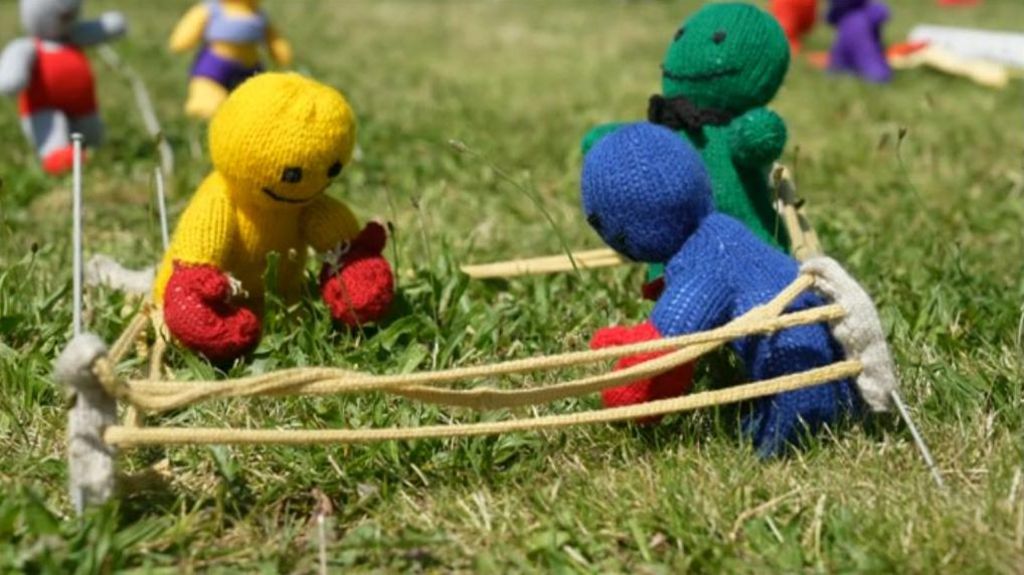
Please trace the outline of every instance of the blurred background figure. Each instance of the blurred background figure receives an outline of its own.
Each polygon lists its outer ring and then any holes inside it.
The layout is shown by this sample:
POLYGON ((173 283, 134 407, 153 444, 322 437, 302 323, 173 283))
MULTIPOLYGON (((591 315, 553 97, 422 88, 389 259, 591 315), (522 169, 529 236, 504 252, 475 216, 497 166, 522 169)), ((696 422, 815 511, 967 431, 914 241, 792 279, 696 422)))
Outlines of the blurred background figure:
POLYGON ((190 9, 178 23, 170 39, 170 49, 177 53, 189 51, 199 47, 199 53, 192 68, 188 99, 185 106, 186 114, 209 120, 231 91, 245 80, 263 70, 259 48, 265 44, 273 60, 280 66, 290 66, 292 59, 291 45, 279 35, 260 6, 259 0, 209 0, 190 9))
POLYGON ((104 128, 98 109, 94 79, 90 64, 82 49, 110 41, 124 34, 126 27, 125 17, 120 12, 106 12, 97 20, 79 21, 83 0, 20 0, 20 12, 23 28, 30 35, 11 41, 0 56, 0 93, 18 97, 19 114, 24 132, 38 153, 44 170, 53 175, 65 174, 72 166, 71 132, 82 133, 86 146, 97 147, 103 141, 104 128))
POLYGON ((883 83, 890 81, 892 72, 888 62, 882 37, 882 27, 890 19, 890 10, 886 4, 872 0, 831 0, 827 20, 837 31, 830 53, 829 68, 833 71, 857 75, 870 82, 883 83))
POLYGON ((802 40, 813 28, 817 19, 818 0, 772 0, 769 9, 782 27, 787 37, 792 51, 796 53, 800 51, 802 40))

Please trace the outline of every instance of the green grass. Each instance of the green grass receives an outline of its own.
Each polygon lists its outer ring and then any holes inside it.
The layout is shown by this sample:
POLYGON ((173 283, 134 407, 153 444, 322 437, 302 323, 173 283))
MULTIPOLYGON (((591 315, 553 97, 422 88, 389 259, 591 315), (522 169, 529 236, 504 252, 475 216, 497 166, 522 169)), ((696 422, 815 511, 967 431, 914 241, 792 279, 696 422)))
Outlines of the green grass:
MULTIPOLYGON (((1024 183, 1019 82, 1000 92, 924 71, 901 72, 891 86, 877 87, 822 74, 797 61, 773 106, 787 121, 792 135, 786 154, 826 246, 876 296, 911 405, 949 483, 948 495, 934 489, 906 430, 894 422, 836 431, 788 460, 761 463, 734 434, 735 422, 726 410, 670 417, 654 428, 597 426, 552 433, 332 448, 153 448, 121 454, 122 469, 131 474, 163 461, 174 474, 172 483, 135 491, 79 520, 69 508, 63 455, 65 399, 49 377, 53 359, 70 335, 69 182, 44 178, 20 135, 13 102, 0 103, 0 379, 0 571, 316 571, 316 510, 325 496, 333 509, 326 526, 330 566, 363 571, 814 572, 1020 572, 1024 567, 1024 512, 1021 323, 1024 183)), ((299 68, 343 89, 360 116, 363 158, 333 191, 361 215, 394 221, 397 271, 408 314, 377 334, 336 334, 316 297, 289 311, 273 305, 256 359, 232 373, 256 373, 294 365, 329 364, 385 372, 466 365, 583 348, 596 327, 643 319, 648 306, 637 299, 640 269, 615 269, 494 284, 466 282, 456 264, 558 252, 561 243, 542 213, 549 214, 570 246, 599 246, 578 210, 579 137, 596 122, 642 117, 647 96, 658 89, 658 63, 667 38, 698 2, 303 1, 267 3, 277 23, 296 44, 299 68), (463 142, 474 154, 458 153, 448 140, 463 142)), ((109 253, 135 267, 160 257, 150 178, 156 159, 122 80, 96 63, 110 142, 87 165, 86 251, 109 253)), ((201 127, 180 116, 189 60, 165 54, 164 40, 186 1, 121 2, 134 28, 117 49, 147 80, 179 161, 170 207, 176 216, 208 168, 201 127)), ((386 426, 450 421, 445 412, 387 397, 219 402, 166 416, 165 424, 297 427, 386 426)), ((936 11, 931 0, 900 0, 888 36, 900 38, 917 20, 1003 28, 1024 17, 1018 0, 989 0, 981 10, 936 11)), ((121 295, 97 288, 86 295, 88 327, 110 341, 135 311, 121 295)), ((176 351, 169 358, 181 379, 213 377, 211 367, 176 351)), ((0 38, 16 35, 16 2, 0 1, 0 38)), ((539 410, 558 413, 598 406, 590 396, 539 410)), ((539 385, 582 373, 571 372, 521 380, 539 385)), ((511 416, 456 412, 459 422, 511 416)), ((831 32, 819 28, 810 44, 826 48, 831 32)), ((90 1, 91 14, 116 3, 90 1)))

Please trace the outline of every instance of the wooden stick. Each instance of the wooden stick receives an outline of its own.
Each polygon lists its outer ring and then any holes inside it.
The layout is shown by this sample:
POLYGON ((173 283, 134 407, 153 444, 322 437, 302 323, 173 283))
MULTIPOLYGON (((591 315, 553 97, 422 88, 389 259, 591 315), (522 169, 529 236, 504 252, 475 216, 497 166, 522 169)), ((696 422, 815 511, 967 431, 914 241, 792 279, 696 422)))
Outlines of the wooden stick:
POLYGON ((821 247, 817 234, 802 210, 796 193, 796 189, 788 169, 780 164, 775 164, 771 176, 772 187, 776 190, 778 201, 777 209, 782 217, 790 238, 792 255, 799 261, 804 261, 810 258, 824 253, 821 247))
POLYGON ((535 275, 568 272, 577 268, 582 269, 589 269, 618 266, 628 261, 610 249, 598 249, 578 252, 574 252, 570 255, 565 254, 474 265, 461 266, 462 272, 475 279, 508 278, 530 275, 535 275))

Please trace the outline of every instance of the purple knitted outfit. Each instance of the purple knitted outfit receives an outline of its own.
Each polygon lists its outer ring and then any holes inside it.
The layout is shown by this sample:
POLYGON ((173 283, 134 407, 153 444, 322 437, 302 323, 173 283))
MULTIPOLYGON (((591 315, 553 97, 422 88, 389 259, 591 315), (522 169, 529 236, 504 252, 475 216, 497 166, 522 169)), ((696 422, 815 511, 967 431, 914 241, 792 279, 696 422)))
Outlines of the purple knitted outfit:
POLYGON ((830 52, 830 67, 832 71, 855 74, 869 81, 879 83, 889 82, 892 72, 887 60, 884 46, 881 39, 881 27, 889 18, 889 9, 885 4, 871 0, 832 0, 827 16, 827 21, 837 29, 837 35, 830 52))
MULTIPOLYGON (((266 37, 268 22, 262 11, 251 17, 241 17, 225 14, 218 1, 209 1, 207 5, 210 16, 204 35, 206 42, 224 42, 236 44, 250 44, 262 42, 266 37)), ((263 67, 259 64, 250 67, 215 54, 207 44, 201 49, 191 70, 191 77, 203 77, 218 83, 230 91, 250 77, 263 71, 263 67)))

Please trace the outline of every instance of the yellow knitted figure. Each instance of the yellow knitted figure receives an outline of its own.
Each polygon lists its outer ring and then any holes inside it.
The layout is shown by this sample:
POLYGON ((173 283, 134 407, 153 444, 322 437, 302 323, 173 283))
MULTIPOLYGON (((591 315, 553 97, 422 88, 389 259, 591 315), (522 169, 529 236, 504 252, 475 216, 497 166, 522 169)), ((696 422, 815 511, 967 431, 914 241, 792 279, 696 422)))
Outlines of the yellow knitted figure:
POLYGON ((308 247, 335 257, 322 276, 322 293, 336 320, 352 324, 378 319, 388 308, 394 291, 390 267, 380 255, 386 238, 382 226, 370 223, 361 233, 357 221, 347 206, 323 193, 350 160, 355 143, 356 124, 352 110, 340 92, 297 74, 265 73, 246 81, 229 97, 211 122, 209 144, 214 170, 201 185, 180 220, 154 286, 154 301, 163 306, 166 325, 182 343, 216 361, 232 360, 252 349, 259 340, 266 260, 268 252, 280 253, 277 290, 285 299, 294 299, 301 293, 308 247))

